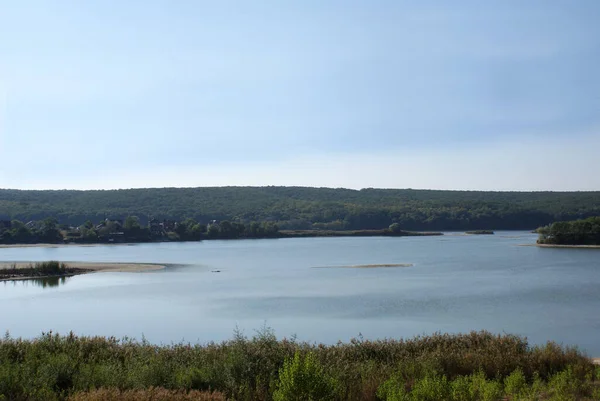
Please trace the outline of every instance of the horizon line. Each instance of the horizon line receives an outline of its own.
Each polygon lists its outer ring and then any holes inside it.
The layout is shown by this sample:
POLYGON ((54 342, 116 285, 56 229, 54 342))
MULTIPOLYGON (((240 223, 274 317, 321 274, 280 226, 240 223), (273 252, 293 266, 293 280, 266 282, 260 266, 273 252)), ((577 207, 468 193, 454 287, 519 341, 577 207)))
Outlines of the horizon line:
POLYGON ((256 189, 273 188, 292 188, 315 189, 328 189, 354 191, 358 192, 370 190, 399 191, 415 191, 458 192, 475 192, 498 193, 591 193, 600 192, 600 189, 596 190, 493 190, 471 189, 446 189, 424 188, 404 188, 382 187, 366 187, 360 188, 338 187, 316 186, 288 185, 224 185, 220 186, 194 186, 172 187, 168 186, 160 187, 138 187, 120 188, 88 189, 57 188, 35 189, 0 188, 0 191, 39 192, 62 191, 76 192, 125 191, 168 189, 213 189, 236 188, 252 188, 256 189))

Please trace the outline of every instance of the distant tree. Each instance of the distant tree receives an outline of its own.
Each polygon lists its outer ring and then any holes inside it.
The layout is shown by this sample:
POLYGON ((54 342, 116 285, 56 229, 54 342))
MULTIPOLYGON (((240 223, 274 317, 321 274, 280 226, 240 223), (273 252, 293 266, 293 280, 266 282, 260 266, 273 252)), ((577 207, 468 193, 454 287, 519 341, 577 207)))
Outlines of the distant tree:
POLYGON ((264 222, 262 226, 263 235, 267 237, 271 237, 276 236, 279 230, 279 228, 276 223, 270 222, 264 222))
POLYGON ((207 231, 206 230, 206 226, 201 224, 194 224, 188 231, 188 232, 190 239, 197 240, 201 239, 202 234, 207 231))
POLYGON ((99 229, 98 234, 100 236, 106 236, 110 234, 118 231, 119 227, 115 222, 109 221, 104 224, 104 226, 99 229))
POLYGON ((0 235, 0 243, 6 244, 13 243, 13 236, 10 230, 4 230, 0 235))
POLYGON ((174 231, 179 237, 184 239, 188 236, 188 232, 189 228, 188 229, 188 224, 194 224, 194 222, 188 222, 189 219, 178 223, 175 228, 174 231))
POLYGON ((139 230, 141 227, 139 219, 137 216, 128 216, 125 221, 124 224, 124 229, 130 231, 139 230))
POLYGON ((20 225, 10 231, 12 241, 15 243, 29 243, 33 241, 35 237, 31 231, 24 225, 20 225))
POLYGON ((392 232, 395 233, 399 233, 401 230, 402 232, 401 227, 399 223, 394 223, 390 225, 388 229, 392 232))
POLYGON ((233 229, 236 233, 236 237, 240 237, 245 235, 246 228, 244 224, 243 223, 235 222, 236 223, 232 223, 233 229))
POLYGON ((209 238, 215 238, 219 237, 220 231, 219 225, 215 224, 212 224, 208 226, 207 233, 209 238))
POLYGON ((24 226, 24 223, 19 220, 12 220, 11 225, 13 230, 19 229, 20 228, 24 226))
POLYGON ((261 226, 260 223, 254 221, 250 223, 251 224, 247 227, 246 232, 247 236, 252 238, 253 237, 260 237, 263 231, 261 226))
POLYGON ((94 242, 98 241, 98 234, 92 229, 88 229, 84 228, 82 231, 82 237, 84 241, 93 243, 94 242))
POLYGON ((44 219, 42 223, 42 229, 45 230, 52 230, 56 229, 58 222, 58 220, 57 219, 53 217, 49 217, 49 218, 44 219))
POLYGON ((220 237, 225 238, 234 238, 236 237, 236 233, 235 231, 232 223, 226 220, 222 221, 219 225, 220 233, 220 237))
POLYGON ((58 223, 57 219, 53 218, 46 218, 42 223, 42 227, 40 231, 40 239, 44 242, 54 243, 62 241, 62 237, 58 229, 58 223))

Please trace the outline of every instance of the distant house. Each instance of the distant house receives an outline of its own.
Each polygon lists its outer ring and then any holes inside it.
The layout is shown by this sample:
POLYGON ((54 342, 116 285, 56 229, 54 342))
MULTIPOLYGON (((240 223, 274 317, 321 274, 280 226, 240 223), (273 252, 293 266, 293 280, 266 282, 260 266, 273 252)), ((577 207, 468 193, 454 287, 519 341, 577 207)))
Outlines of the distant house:
POLYGON ((156 219, 150 219, 148 225, 151 235, 156 236, 160 236, 164 234, 164 224, 160 222, 156 219))
POLYGON ((169 232, 174 231, 177 227, 177 222, 170 220, 163 220, 163 222, 161 223, 164 230, 164 231, 169 232))
POLYGON ((117 226, 118 229, 121 229, 123 226, 123 220, 117 219, 112 219, 106 218, 104 221, 97 225, 95 227, 96 230, 99 230, 105 227, 110 223, 112 223, 117 226))
POLYGON ((35 221, 30 221, 25 224, 25 227, 31 230, 32 229, 38 228, 40 227, 40 223, 35 221))
POLYGON ((108 235, 108 242, 125 242, 125 236, 123 232, 113 232, 108 235))

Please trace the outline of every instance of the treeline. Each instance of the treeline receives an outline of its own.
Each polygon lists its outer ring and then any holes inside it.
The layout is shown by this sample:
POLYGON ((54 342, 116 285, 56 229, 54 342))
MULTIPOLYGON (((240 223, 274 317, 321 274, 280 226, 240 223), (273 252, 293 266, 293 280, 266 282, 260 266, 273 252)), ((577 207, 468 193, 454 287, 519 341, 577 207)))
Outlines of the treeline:
POLYGON ((239 222, 247 225, 253 221, 266 221, 276 223, 281 230, 349 230, 384 229, 397 222, 404 230, 423 231, 509 229, 531 230, 557 221, 580 219, 600 215, 600 192, 508 192, 444 191, 401 189, 365 189, 361 190, 295 187, 216 187, 212 188, 166 188, 96 191, 36 191, 0 190, 0 220, 42 220, 49 217, 56 217, 60 223, 78 226, 88 220, 99 221, 107 217, 124 219, 128 216, 138 216, 143 226, 151 219, 182 221, 188 217, 205 225, 212 220, 239 222))
POLYGON ((29 226, 18 220, 0 222, 0 243, 5 244, 10 244, 17 243, 21 244, 34 243, 57 243, 63 241, 63 236, 59 230, 57 220, 53 218, 48 218, 34 225, 29 226))
POLYGON ((180 241, 189 241, 207 239, 267 238, 279 237, 279 228, 274 222, 252 222, 248 224, 225 221, 220 222, 214 221, 208 225, 200 223, 190 218, 180 222, 173 222, 142 225, 139 218, 135 216, 128 216, 125 221, 106 219, 98 224, 88 221, 77 227, 61 224, 54 218, 47 218, 40 222, 32 221, 26 224, 18 220, 0 222, 0 244, 69 243, 98 243, 121 242, 180 241))
POLYGON ((485 332, 473 332, 469 334, 424 336, 406 340, 365 341, 361 339, 330 345, 276 339, 272 332, 263 329, 251 340, 238 333, 233 340, 203 345, 178 344, 158 346, 145 342, 119 341, 114 338, 63 336, 50 333, 31 341, 5 337, 0 340, 0 400, 70 400, 74 401, 99 400, 181 400, 342 401, 383 400, 387 401, 568 400, 600 399, 600 372, 580 351, 551 343, 538 347, 531 347, 524 338, 508 335, 495 335, 485 332))
POLYGON ((572 221, 566 221, 556 222, 550 225, 538 228, 539 238, 537 243, 544 244, 567 245, 600 245, 600 217, 590 217, 590 218, 572 221))

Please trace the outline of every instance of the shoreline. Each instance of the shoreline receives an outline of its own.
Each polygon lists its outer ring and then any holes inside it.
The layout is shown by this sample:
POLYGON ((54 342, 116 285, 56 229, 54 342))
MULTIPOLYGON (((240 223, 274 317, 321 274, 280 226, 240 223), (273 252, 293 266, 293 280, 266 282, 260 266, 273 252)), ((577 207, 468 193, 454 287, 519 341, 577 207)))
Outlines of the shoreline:
POLYGON ((420 232, 406 231, 399 233, 394 233, 384 230, 348 230, 344 231, 324 230, 281 230, 277 236, 254 238, 203 238, 199 240, 158 241, 128 242, 74 243, 58 243, 54 244, 48 243, 24 244, 0 244, 0 249, 19 248, 56 248, 76 246, 81 247, 110 246, 132 246, 142 244, 184 243, 221 240, 221 241, 240 240, 271 239, 310 238, 321 237, 325 238, 338 237, 414 237, 437 236, 444 236, 443 232, 420 232))
POLYGON ((52 244, 48 243, 26 244, 0 244, 0 249, 17 248, 55 248, 76 246, 79 247, 90 247, 108 245, 112 246, 117 245, 131 245, 142 244, 142 242, 137 243, 90 243, 92 244, 84 243, 70 243, 52 244))
MULTIPOLYGON (((0 282, 5 281, 57 278, 66 277, 71 277, 76 275, 103 272, 118 272, 139 273, 162 270, 168 266, 166 265, 147 263, 115 263, 93 262, 64 262, 69 268, 74 270, 64 274, 40 276, 17 276, 0 278, 0 282)), ((17 270, 22 269, 26 269, 37 262, 3 262, 0 262, 0 277, 2 274, 2 270, 6 270, 16 266, 17 270)))
POLYGON ((555 248, 576 249, 600 249, 600 245, 576 245, 554 244, 539 244, 535 243, 537 244, 520 244, 517 246, 526 246, 544 248, 555 248))

